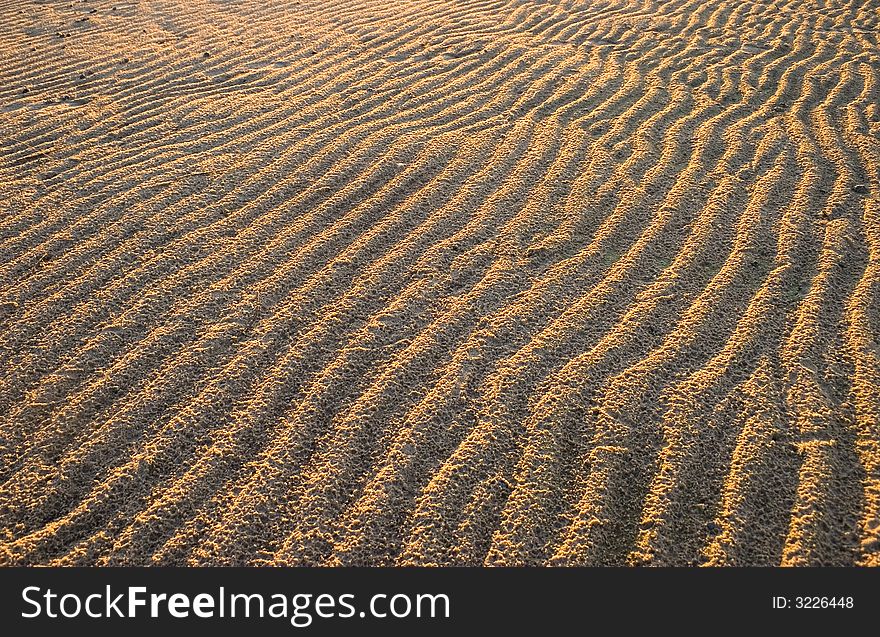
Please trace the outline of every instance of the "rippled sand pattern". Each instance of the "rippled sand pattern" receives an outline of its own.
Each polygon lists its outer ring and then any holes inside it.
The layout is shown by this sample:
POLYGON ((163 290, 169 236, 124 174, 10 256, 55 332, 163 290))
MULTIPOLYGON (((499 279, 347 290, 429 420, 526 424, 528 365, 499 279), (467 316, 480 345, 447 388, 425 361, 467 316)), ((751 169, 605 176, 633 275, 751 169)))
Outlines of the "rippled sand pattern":
POLYGON ((0 1, 0 564, 794 565, 880 563, 880 0, 612 0, 578 1, 276 0, 0 1))

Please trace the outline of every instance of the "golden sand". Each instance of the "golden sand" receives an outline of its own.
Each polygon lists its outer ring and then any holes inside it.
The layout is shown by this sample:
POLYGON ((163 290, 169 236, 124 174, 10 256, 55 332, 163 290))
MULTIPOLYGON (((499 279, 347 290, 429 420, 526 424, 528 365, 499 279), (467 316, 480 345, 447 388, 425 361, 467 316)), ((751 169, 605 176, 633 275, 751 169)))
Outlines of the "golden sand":
POLYGON ((457 0, 216 0, 108 1, 0 0, 0 564, 471 564, 880 565, 880 0, 457 0))

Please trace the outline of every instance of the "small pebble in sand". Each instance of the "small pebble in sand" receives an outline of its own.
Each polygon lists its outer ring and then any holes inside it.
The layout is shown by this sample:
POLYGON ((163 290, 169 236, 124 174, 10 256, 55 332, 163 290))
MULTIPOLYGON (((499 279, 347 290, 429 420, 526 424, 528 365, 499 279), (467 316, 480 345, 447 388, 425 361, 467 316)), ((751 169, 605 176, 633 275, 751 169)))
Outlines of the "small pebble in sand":
POLYGON ((864 195, 869 193, 869 190, 867 186, 863 184, 857 184, 852 187, 853 192, 864 195))

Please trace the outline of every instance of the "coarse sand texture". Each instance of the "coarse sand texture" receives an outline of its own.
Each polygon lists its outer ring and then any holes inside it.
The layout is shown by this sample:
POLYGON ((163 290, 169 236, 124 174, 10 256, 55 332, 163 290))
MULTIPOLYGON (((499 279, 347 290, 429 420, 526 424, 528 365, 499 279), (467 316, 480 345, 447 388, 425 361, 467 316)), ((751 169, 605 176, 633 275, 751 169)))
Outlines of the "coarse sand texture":
POLYGON ((0 565, 876 565, 880 559, 880 0, 0 0, 0 565))

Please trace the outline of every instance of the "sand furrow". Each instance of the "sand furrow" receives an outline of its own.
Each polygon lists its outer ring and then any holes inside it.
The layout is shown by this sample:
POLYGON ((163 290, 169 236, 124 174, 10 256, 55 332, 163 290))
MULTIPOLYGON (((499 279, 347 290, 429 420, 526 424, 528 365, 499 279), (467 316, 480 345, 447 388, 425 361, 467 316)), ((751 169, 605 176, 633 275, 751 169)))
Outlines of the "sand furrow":
POLYGON ((880 269, 880 41, 880 1, 814 0, 545 0, 265 0, 126 3, 0 0, 0 400, 0 564, 469 564, 880 565, 880 269))

